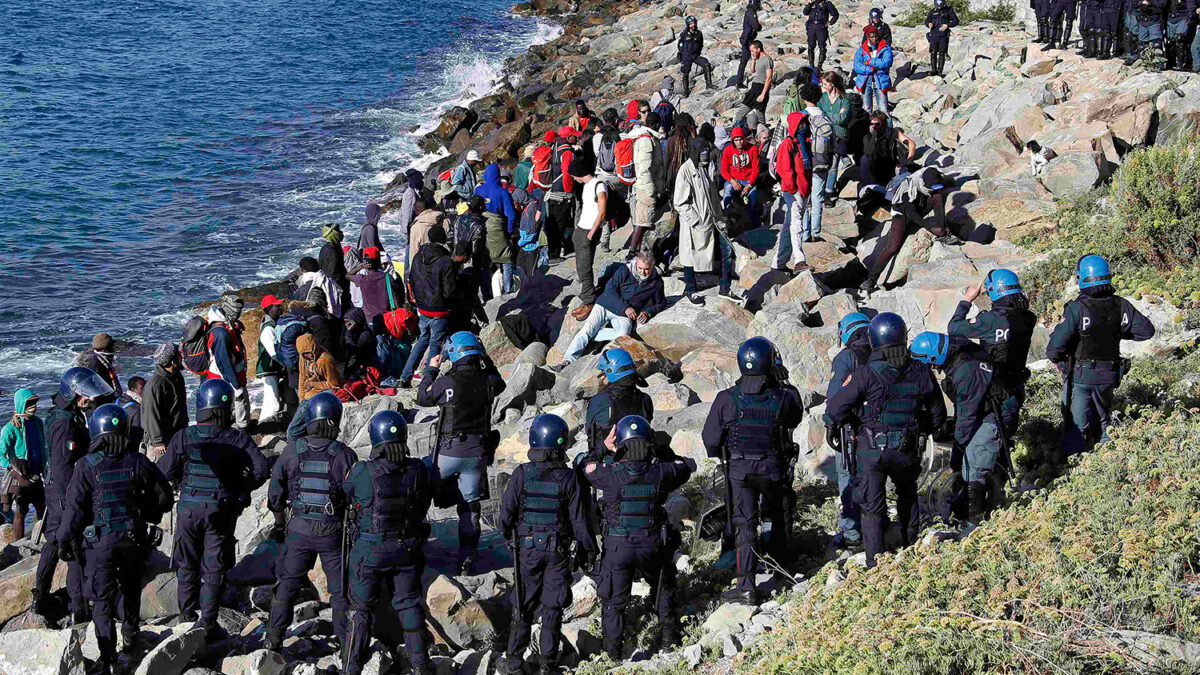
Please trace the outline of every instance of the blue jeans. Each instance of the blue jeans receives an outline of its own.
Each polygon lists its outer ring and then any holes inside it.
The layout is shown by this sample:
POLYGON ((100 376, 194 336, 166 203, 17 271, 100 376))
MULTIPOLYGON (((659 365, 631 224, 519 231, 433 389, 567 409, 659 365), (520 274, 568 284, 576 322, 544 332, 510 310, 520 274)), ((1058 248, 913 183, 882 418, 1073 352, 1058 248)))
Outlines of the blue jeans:
POLYGON ((840 164, 842 157, 839 155, 832 155, 830 167, 825 180, 824 195, 837 195, 836 188, 838 177, 840 164))
MULTIPOLYGON (((747 209, 753 228, 759 224, 757 201, 757 189, 752 187, 746 199, 747 209)), ((725 183, 723 191, 723 208, 727 210, 736 188, 747 186, 748 182, 736 179, 731 179, 725 183)))
POLYGON ((481 501, 484 497, 484 491, 483 487, 486 480, 486 468, 481 457, 455 457, 442 454, 438 458, 438 475, 443 479, 454 477, 463 500, 468 503, 481 501))
POLYGON ((1198 30, 1196 36, 1191 44, 1190 49, 1193 61, 1193 67, 1196 72, 1200 72, 1200 30, 1198 30))
POLYGON ((413 347, 401 376, 401 380, 406 381, 411 380, 417 366, 428 348, 429 354, 425 361, 425 368, 433 355, 440 353, 448 324, 448 318, 435 318, 419 314, 419 324, 420 334, 413 347))
POLYGON ((782 196, 784 211, 783 225, 780 230, 774 264, 774 268, 781 269, 791 266, 794 258, 799 256, 799 262, 806 262, 802 246, 802 236, 798 227, 793 228, 794 221, 799 226, 803 220, 807 200, 798 198, 798 193, 794 194, 785 192, 782 196))
POLYGON ((812 179, 812 192, 810 198, 810 208, 805 212, 803 220, 803 234, 805 240, 819 236, 821 231, 827 176, 814 172, 812 179))
MULTIPOLYGON (((1074 382, 1069 394, 1069 407, 1070 419, 1066 420, 1062 442, 1064 452, 1069 455, 1079 454, 1090 449, 1098 442, 1103 443, 1108 441, 1107 427, 1109 426, 1113 395, 1116 384, 1089 384, 1074 382)), ((1068 390, 1064 385, 1063 400, 1064 407, 1068 402, 1068 390)))
POLYGON ((963 477, 966 482, 983 483, 993 469, 1001 447, 1001 439, 994 415, 989 415, 968 443, 965 449, 963 467, 963 477))
POLYGON ((838 453, 835 457, 840 507, 838 525, 845 539, 850 542, 861 542, 861 514, 859 506, 854 500, 852 486, 853 477, 852 472, 849 468, 843 466, 842 456, 838 453))
POLYGON ((514 274, 515 266, 511 263, 501 263, 500 267, 502 274, 502 286, 501 288, 502 294, 508 294, 513 292, 515 287, 514 280, 514 274))
POLYGON ((886 114, 888 113, 888 97, 887 92, 879 90, 875 78, 869 75, 863 93, 863 103, 865 110, 869 113, 873 112, 877 110, 886 114))

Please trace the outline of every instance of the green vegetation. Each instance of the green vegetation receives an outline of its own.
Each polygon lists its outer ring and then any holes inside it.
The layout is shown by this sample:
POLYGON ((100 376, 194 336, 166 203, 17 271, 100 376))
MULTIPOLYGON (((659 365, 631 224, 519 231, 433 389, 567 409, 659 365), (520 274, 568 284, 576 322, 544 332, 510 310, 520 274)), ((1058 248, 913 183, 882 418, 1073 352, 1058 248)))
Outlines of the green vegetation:
MULTIPOLYGON (((948 0, 948 4, 954 9, 959 18, 961 25, 977 21, 1012 22, 1015 17, 1015 10, 1014 5, 1008 2, 1000 2, 986 9, 979 11, 971 10, 969 0, 948 0)), ((924 25, 928 13, 932 8, 932 4, 922 2, 916 4, 894 21, 896 25, 906 27, 915 27, 924 25)))

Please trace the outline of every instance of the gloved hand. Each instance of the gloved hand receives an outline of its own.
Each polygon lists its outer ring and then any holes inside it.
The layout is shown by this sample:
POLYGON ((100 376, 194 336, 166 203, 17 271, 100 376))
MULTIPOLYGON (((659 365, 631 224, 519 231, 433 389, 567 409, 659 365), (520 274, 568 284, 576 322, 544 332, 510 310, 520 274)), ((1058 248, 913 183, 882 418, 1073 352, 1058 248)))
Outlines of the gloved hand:
POLYGON ((576 549, 574 558, 573 568, 586 574, 592 574, 595 564, 595 553, 580 549, 576 549))
POLYGON ((932 434, 933 440, 937 443, 946 443, 954 440, 955 421, 954 418, 948 418, 943 425, 932 434))
POLYGON ((277 522, 271 529, 270 534, 270 539, 278 543, 283 544, 287 534, 285 525, 277 522))
POLYGON ((841 435, 837 427, 829 426, 825 426, 825 438, 826 442, 834 451, 839 453, 843 451, 841 435))
POLYGON ((76 551, 72 542, 68 542, 66 543, 60 543, 59 548, 59 559, 65 562, 74 562, 76 559, 76 551))

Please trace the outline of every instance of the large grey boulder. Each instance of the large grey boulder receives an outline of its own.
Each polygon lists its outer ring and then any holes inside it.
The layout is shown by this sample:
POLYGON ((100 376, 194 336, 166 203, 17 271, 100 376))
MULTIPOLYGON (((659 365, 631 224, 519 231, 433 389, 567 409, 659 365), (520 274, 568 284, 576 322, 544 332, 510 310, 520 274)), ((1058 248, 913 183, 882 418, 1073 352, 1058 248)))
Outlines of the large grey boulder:
POLYGON ((184 671, 195 654, 204 644, 207 633, 205 629, 194 625, 184 624, 172 635, 168 637, 151 650, 141 662, 133 675, 179 675, 184 671))
POLYGON ((79 626, 66 630, 37 629, 16 631, 0 634, 0 673, 7 675, 83 675, 85 667, 82 647, 87 626, 79 626))
POLYGON ((673 360, 678 361, 694 349, 709 347, 736 349, 745 338, 746 329, 753 317, 747 310, 731 302, 718 298, 714 295, 705 297, 705 305, 698 306, 688 302, 679 302, 651 319, 648 323, 638 328, 638 334, 646 344, 673 360))
POLYGON ((536 400, 537 392, 549 389, 555 385, 555 377, 551 372, 530 363, 519 363, 512 366, 505 374, 505 389, 497 397, 493 406, 493 422, 498 422, 504 419, 505 411, 511 408, 519 410, 532 403, 536 400))
POLYGON ((1101 171, 1091 153, 1072 153, 1059 156, 1049 162, 1041 176, 1041 183, 1056 196, 1064 198, 1076 197, 1090 190, 1098 184, 1101 179, 1101 171))

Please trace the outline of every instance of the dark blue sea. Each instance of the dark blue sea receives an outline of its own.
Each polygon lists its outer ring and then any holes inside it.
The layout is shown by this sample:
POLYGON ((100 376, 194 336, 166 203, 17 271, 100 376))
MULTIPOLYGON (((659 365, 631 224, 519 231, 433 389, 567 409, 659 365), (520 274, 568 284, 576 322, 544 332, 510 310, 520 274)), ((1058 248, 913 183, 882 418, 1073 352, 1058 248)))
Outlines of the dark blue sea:
MULTIPOLYGON (((482 96, 495 86, 504 59, 559 34, 554 26, 509 14, 510 0, 441 0, 434 2, 367 0, 197 0, 190 2, 11 0, 0 5, 0 234, 0 410, 11 410, 11 392, 22 385, 50 395, 61 372, 97 331, 148 344, 178 338, 187 307, 228 290, 282 277, 304 255, 318 250, 319 224, 340 221, 350 240, 357 236, 365 201, 421 156, 411 131, 432 122, 449 105, 482 96)), ((120 375, 149 374, 148 360, 119 360, 120 375)))

